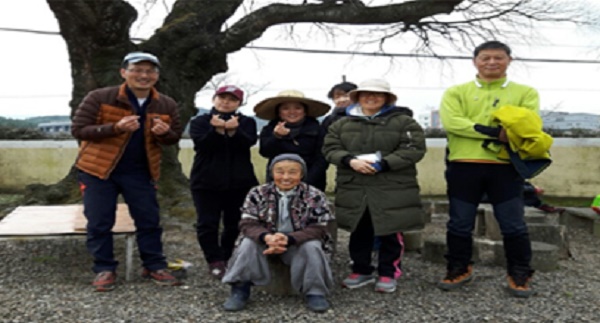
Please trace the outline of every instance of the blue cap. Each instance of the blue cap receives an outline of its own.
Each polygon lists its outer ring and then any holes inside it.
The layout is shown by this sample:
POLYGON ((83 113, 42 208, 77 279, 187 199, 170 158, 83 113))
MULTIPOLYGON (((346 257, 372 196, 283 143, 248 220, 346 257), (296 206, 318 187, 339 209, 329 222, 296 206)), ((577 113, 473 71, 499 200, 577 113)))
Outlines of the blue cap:
POLYGON ((143 52, 131 52, 125 56, 123 60, 123 64, 128 63, 135 64, 143 61, 147 61, 152 63, 157 66, 160 67, 160 63, 158 58, 155 56, 149 53, 143 52))

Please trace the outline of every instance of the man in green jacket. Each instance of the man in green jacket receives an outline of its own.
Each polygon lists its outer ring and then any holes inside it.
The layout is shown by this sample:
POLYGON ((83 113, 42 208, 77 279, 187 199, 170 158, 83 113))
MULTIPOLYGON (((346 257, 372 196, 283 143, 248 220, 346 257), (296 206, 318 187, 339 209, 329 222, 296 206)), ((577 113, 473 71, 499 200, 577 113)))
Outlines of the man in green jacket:
POLYGON ((438 287, 444 290, 452 290, 460 287, 472 279, 473 273, 471 258, 473 241, 472 235, 478 204, 485 193, 493 207, 495 216, 502 232, 507 265, 509 291, 516 297, 530 297, 533 293, 530 283, 533 272, 530 265, 532 255, 530 239, 524 217, 524 208, 522 194, 524 181, 509 162, 497 158, 498 149, 507 141, 506 131, 498 124, 492 121, 491 114, 501 106, 512 105, 527 108, 539 113, 539 99, 537 91, 530 87, 507 80, 506 71, 512 59, 510 47, 498 41, 488 41, 475 48, 473 62, 478 72, 476 80, 449 88, 444 94, 440 110, 441 121, 447 133, 448 141, 448 148, 446 176, 450 218, 447 225, 447 275, 438 283, 438 287))

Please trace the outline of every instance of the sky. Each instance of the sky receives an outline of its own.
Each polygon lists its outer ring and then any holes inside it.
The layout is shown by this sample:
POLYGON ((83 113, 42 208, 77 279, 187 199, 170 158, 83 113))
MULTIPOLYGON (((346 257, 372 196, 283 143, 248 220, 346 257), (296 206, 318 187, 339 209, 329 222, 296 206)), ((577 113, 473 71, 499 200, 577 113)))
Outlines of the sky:
MULTIPOLYGON (((431 59, 369 57, 354 55, 313 54, 243 49, 228 56, 229 69, 227 80, 253 92, 240 111, 251 116, 253 106, 261 100, 275 95, 281 90, 296 89, 304 92, 306 96, 329 103, 326 94, 333 84, 340 82, 343 76, 348 80, 357 83, 370 78, 384 78, 391 84, 393 92, 398 96, 398 104, 412 108, 419 115, 437 108, 445 89, 455 84, 471 81, 475 75, 475 70, 470 60, 450 60, 442 61, 431 59)), ((59 36, 0 31, 0 117, 20 119, 34 116, 69 115, 70 109, 68 105, 72 86, 68 54, 63 39, 59 36)), ((541 108, 554 111, 600 113, 600 81, 600 64, 548 63, 514 61, 509 68, 508 76, 510 80, 535 87, 540 92, 541 108)), ((499 39, 511 45, 515 57, 581 60, 600 60, 599 32, 581 30, 569 25, 553 24, 535 29, 541 35, 525 43, 522 37, 499 39)), ((45 0, 0 1, 0 28, 19 28, 58 32, 58 25, 45 0)), ((297 26, 298 35, 293 41, 286 37, 282 27, 272 28, 251 45, 269 47, 293 47, 313 49, 346 50, 352 48, 356 38, 341 36, 333 40, 320 37, 312 26, 297 26)), ((158 4, 144 20, 139 19, 132 29, 132 36, 145 38, 161 24, 166 9, 158 4)), ((388 42, 387 52, 410 53, 415 44, 409 36, 404 39, 388 42)), ((212 91, 199 92, 196 101, 197 107, 211 107, 212 91)), ((470 55, 473 48, 465 48, 463 52, 456 52, 449 48, 440 48, 438 54, 459 55, 470 55)), ((140 7, 143 0, 130 0, 133 5, 140 7)), ((372 47, 364 46, 361 51, 374 51, 372 47)))

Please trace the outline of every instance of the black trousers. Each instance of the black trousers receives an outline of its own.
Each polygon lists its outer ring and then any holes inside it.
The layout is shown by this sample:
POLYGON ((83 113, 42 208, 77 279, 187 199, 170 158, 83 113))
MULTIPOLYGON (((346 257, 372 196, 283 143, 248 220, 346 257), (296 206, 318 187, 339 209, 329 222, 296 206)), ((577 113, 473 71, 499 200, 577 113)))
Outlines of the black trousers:
POLYGON ((227 262, 233 251, 234 245, 239 233, 238 225, 241 218, 241 207, 250 188, 246 189, 237 189, 221 191, 205 190, 193 190, 192 193, 197 215, 197 221, 196 228, 198 241, 208 263, 219 261, 227 262), (219 228, 222 218, 223 228, 219 236, 219 228))
MULTIPOLYGON (((373 272, 374 268, 371 264, 371 260, 374 241, 374 230, 370 213, 367 208, 355 230, 350 236, 349 249, 350 256, 353 262, 352 268, 352 272, 364 275, 369 275, 373 272)), ((393 234, 378 236, 381 242, 379 250, 377 271, 379 276, 384 277, 390 277, 396 279, 402 275, 401 262, 404 250, 404 244, 402 232, 398 232, 393 234)))
POLYGON ((447 225, 447 242, 448 252, 446 256, 449 268, 456 267, 465 267, 470 263, 472 251, 472 235, 478 206, 485 193, 493 207, 495 217, 503 234, 504 246, 509 272, 518 271, 529 271, 529 266, 532 256, 530 240, 526 223, 524 219, 523 186, 524 181, 510 164, 495 164, 451 162, 447 164, 446 176, 448 191, 450 220, 447 225))

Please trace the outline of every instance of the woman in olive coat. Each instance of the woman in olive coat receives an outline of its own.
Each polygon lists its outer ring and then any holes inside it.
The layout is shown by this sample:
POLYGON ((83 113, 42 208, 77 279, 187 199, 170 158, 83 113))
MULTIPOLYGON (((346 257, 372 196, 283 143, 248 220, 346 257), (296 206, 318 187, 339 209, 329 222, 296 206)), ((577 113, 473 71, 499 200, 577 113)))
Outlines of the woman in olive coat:
POLYGON ((350 255, 353 262, 351 274, 342 282, 346 288, 358 288, 376 281, 371 264, 371 254, 374 236, 378 237, 381 242, 378 259, 376 291, 392 293, 396 288, 396 280, 401 276, 401 260, 404 249, 402 231, 419 229, 424 226, 424 216, 419 195, 420 191, 417 180, 416 163, 422 159, 426 151, 424 131, 412 117, 412 111, 407 108, 394 106, 397 96, 390 90, 389 84, 383 80, 376 79, 363 82, 357 89, 350 92, 350 98, 355 103, 346 109, 347 116, 331 125, 324 140, 323 152, 327 160, 337 166, 336 191, 335 203, 338 226, 351 232, 349 245, 350 255))

